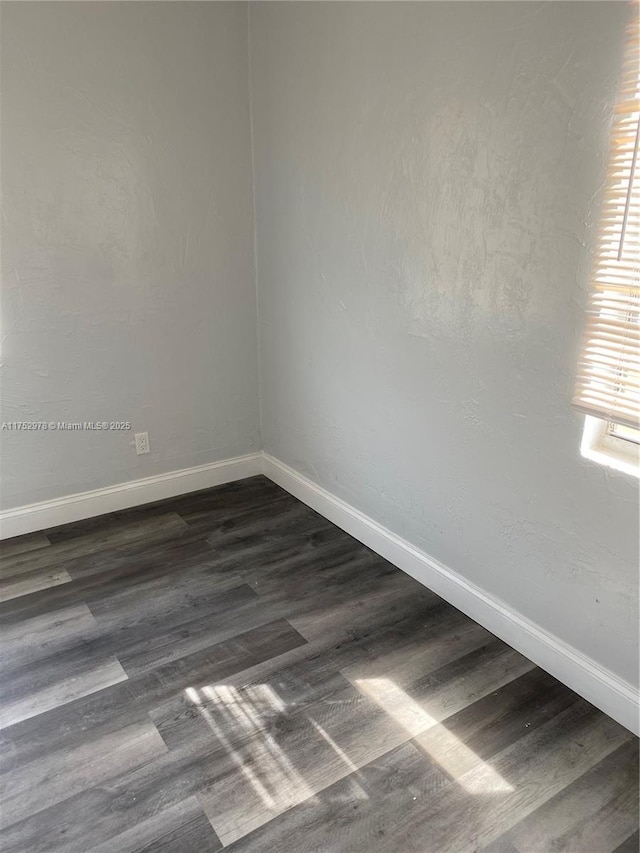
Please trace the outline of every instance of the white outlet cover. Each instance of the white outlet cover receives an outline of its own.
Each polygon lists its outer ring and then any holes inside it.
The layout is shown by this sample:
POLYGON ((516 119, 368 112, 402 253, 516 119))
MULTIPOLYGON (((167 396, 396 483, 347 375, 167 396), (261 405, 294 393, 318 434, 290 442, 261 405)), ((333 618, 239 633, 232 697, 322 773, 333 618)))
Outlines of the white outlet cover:
POLYGON ((148 433, 146 432, 135 434, 135 444, 137 456, 138 455, 149 453, 150 450, 148 433))

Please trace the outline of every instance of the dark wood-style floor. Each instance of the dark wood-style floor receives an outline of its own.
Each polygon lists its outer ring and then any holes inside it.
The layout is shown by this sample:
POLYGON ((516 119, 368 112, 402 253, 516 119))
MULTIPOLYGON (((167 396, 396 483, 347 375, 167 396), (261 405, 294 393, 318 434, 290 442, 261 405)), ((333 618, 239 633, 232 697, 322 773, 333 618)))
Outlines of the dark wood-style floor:
POLYGON ((440 853, 444 851, 634 853, 638 850, 638 740, 620 726, 469 619, 264 478, 259 478, 2 543, 0 778, 0 851, 205 853, 221 849, 283 853, 440 853))

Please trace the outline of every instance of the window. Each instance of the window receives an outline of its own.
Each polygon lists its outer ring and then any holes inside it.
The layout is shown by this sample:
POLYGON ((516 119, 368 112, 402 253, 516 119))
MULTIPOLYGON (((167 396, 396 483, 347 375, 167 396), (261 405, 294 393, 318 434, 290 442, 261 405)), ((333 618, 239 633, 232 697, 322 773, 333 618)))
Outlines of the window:
POLYGON ((614 115, 608 169, 592 283, 592 294, 579 366, 573 405, 587 415, 581 451, 586 457, 632 474, 640 475, 640 153, 640 19, 637 6, 634 2, 619 93, 614 115))

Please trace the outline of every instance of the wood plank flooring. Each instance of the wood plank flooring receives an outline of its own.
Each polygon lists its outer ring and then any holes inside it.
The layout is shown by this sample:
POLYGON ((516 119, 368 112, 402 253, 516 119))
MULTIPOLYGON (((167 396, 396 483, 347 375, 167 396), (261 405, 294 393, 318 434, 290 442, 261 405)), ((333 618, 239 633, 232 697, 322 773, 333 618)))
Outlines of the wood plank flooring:
POLYGON ((235 853, 545 853, 638 853, 638 741, 634 736, 502 642, 263 477, 257 478, 0 543, 0 797, 0 849, 5 853, 206 853, 226 848, 235 853))

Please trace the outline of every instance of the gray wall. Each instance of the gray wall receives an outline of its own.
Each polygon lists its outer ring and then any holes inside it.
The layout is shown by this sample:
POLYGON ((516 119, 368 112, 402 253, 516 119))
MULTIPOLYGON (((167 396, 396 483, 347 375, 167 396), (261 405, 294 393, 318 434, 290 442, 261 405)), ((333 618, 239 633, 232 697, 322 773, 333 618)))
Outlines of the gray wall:
POLYGON ((470 3, 256 3, 250 9, 264 448, 631 682, 637 681, 638 482, 580 458, 582 419, 570 407, 588 280, 598 193, 604 177, 607 135, 623 40, 625 6, 613 3, 470 3))
POLYGON ((131 433, 2 433, 2 499, 6 508, 242 454, 259 447, 252 190, 247 59, 247 5, 228 3, 6 3, 2 4, 2 229, 3 243, 2 421, 132 421, 135 431, 149 431, 152 454, 136 457, 131 433))

